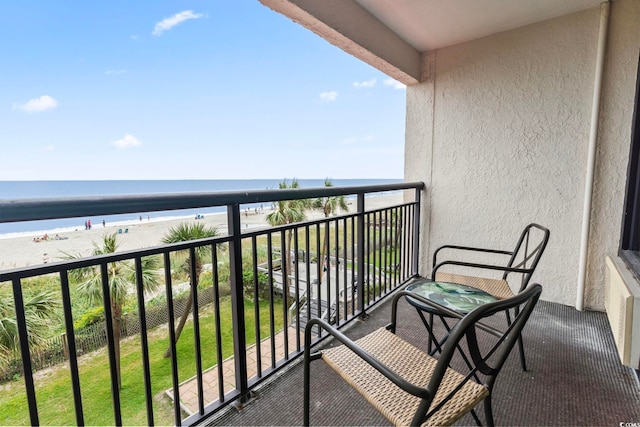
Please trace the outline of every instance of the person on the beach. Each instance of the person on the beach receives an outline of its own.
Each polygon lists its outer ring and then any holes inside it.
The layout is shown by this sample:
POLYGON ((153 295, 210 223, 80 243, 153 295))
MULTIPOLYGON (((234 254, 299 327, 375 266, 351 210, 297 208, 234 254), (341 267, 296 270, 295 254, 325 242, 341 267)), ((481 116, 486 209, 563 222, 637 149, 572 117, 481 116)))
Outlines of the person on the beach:
POLYGON ((104 219, 102 221, 103 228, 106 227, 106 223, 104 219))

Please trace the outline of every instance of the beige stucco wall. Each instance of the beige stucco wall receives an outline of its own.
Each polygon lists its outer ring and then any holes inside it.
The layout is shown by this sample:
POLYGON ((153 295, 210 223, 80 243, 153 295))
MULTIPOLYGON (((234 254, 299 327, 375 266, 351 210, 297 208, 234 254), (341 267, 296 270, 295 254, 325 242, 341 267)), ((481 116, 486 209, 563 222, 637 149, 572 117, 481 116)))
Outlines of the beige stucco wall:
MULTIPOLYGON (((444 242, 510 249, 526 223, 537 222, 551 229, 551 239, 534 279, 544 285, 543 299, 575 305, 585 177, 600 9, 589 10, 443 49, 428 55, 425 62, 434 68, 426 82, 407 88, 406 180, 423 180, 428 186, 425 202, 428 213, 421 218, 428 236, 423 242, 421 274, 429 274, 432 251, 444 242)), ((586 307, 603 309, 604 254, 615 254, 618 246, 629 143, 637 61, 640 44, 640 2, 636 0, 616 0, 612 6, 611 45, 605 72, 599 156, 594 203, 586 307)))
POLYGON ((613 257, 618 251, 624 200, 631 135, 631 130, 640 46, 640 0, 617 0, 612 3, 607 59, 605 68, 600 119, 599 123, 598 160, 596 170, 592 217, 592 231, 590 235, 590 246, 585 305, 602 308, 604 304, 603 284, 605 271, 604 256, 609 255, 613 257))

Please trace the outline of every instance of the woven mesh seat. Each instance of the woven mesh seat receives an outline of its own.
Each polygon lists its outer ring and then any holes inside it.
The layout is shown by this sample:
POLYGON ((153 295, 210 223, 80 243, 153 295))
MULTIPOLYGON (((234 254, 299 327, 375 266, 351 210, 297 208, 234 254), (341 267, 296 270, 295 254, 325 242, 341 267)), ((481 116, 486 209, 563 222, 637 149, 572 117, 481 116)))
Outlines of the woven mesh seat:
MULTIPOLYGON (((322 359, 336 371, 390 421, 396 425, 410 425, 421 399, 407 393, 393 383, 345 346, 340 346, 322 352, 322 359)), ((426 387, 438 361, 386 329, 382 328, 355 342, 365 351, 408 381, 419 386, 426 387)), ((488 388, 473 381, 467 381, 457 394, 423 424, 431 426, 450 425, 472 409, 489 394, 488 388)), ((465 378, 453 369, 447 369, 432 405, 433 408, 465 378)))
POLYGON ((435 280, 438 281, 463 284, 469 286, 482 290, 490 294, 499 299, 504 299, 512 297, 514 294, 506 280, 502 279, 494 279, 443 272, 437 272, 435 276, 435 280))

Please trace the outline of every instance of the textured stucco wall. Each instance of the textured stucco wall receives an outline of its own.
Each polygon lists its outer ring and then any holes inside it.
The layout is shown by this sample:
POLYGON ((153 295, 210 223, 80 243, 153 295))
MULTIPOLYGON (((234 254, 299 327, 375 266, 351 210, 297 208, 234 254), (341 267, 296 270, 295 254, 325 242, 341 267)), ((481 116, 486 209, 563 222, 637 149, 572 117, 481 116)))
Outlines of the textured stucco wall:
MULTIPOLYGON (((430 55, 435 63, 432 79, 407 89, 406 178, 423 180, 428 186, 426 201, 428 212, 423 218, 423 230, 428 230, 428 241, 422 259, 421 274, 429 274, 429 258, 435 248, 445 242, 511 249, 524 225, 537 222, 551 229, 551 239, 534 279, 544 284, 543 298, 570 305, 575 304, 586 165, 600 9, 595 8, 440 50, 430 55)), ((606 68, 598 170, 592 227, 592 247, 598 247, 590 251, 587 308, 603 309, 603 255, 615 253, 618 243, 628 152, 638 47, 638 38, 627 33, 638 33, 640 18, 637 0, 617 0, 612 6, 611 39, 617 46, 611 49, 606 68)))
POLYGON ((617 0, 612 2, 610 27, 602 91, 596 173, 595 177, 586 289, 585 294, 585 306, 599 308, 604 307, 604 287, 605 255, 616 256, 619 246, 631 136, 631 129, 640 46, 640 0, 617 0))
MULTIPOLYGON (((404 168, 406 181, 421 181, 425 183, 426 189, 421 200, 421 213, 421 229, 419 245, 420 249, 419 256, 421 260, 428 256, 429 240, 430 233, 424 231, 429 229, 431 207, 431 166, 433 143, 433 138, 434 76, 435 54, 425 54, 423 58, 424 68, 429 71, 425 73, 422 84, 413 86, 407 90, 407 106, 411 105, 411 108, 407 108, 406 125, 404 168)), ((407 200, 414 200, 409 195, 407 200)))

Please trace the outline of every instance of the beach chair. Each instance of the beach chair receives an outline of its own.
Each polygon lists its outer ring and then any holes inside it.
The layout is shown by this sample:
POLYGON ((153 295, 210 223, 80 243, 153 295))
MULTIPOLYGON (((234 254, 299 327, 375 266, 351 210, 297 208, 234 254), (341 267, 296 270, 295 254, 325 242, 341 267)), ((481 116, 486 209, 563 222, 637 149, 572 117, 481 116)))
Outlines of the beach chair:
MULTIPOLYGON (((524 228, 513 250, 501 250, 453 245, 443 245, 436 249, 433 256, 432 281, 457 283, 473 287, 482 290, 499 299, 511 298, 514 294, 513 288, 517 288, 519 293, 526 288, 534 272, 547 245, 550 234, 548 229, 533 222, 524 228), (481 263, 470 261, 469 256, 475 252, 492 257, 492 263, 481 263), (490 278, 491 273, 501 273, 501 278, 490 278)), ((522 369, 527 371, 523 342, 520 338, 518 343, 522 369)), ((507 310, 507 322, 511 322, 509 313, 507 310)))
MULTIPOLYGON (((304 425, 309 425, 311 404, 310 391, 311 386, 310 361, 322 359, 394 425, 450 425, 470 411, 479 426, 481 421, 473 409, 484 400, 485 424, 494 425, 491 397, 497 376, 531 314, 543 289, 539 284, 532 284, 515 296, 482 305, 464 316, 428 299, 405 290, 396 294, 392 303, 391 323, 354 342, 323 319, 313 318, 307 324, 305 330, 304 369, 304 425), (397 321, 397 304, 406 296, 417 299, 439 311, 447 312, 450 317, 459 319, 450 332, 437 359, 418 348, 396 334, 397 321), (342 345, 311 353, 311 339, 314 328, 321 327, 342 345), (489 317, 516 308, 518 314, 503 331, 488 325, 493 323, 489 317), (462 363, 462 348, 466 349, 465 363, 462 363)), ((326 407, 315 402, 314 413, 326 407)))

